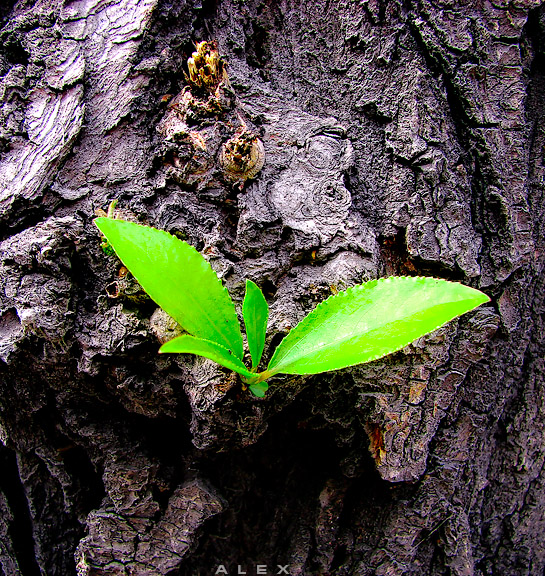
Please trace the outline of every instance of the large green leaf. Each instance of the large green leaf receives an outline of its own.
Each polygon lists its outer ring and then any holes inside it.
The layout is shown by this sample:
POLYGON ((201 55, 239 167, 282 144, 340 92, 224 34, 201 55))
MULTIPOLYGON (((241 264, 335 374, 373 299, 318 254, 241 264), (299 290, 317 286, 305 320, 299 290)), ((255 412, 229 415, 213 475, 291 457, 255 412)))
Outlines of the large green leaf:
POLYGON ((243 341, 234 305, 228 293, 209 264, 195 248, 164 231, 121 220, 109 218, 96 218, 95 223, 124 264, 135 277, 149 296, 187 331, 194 336, 215 342, 231 350, 236 357, 243 359, 243 341))
POLYGON ((246 280, 246 292, 243 304, 243 314, 249 350, 252 360, 252 370, 258 367, 264 348, 268 317, 268 306, 265 298, 259 287, 250 280, 246 280))
POLYGON ((460 284, 432 278, 392 277, 355 286, 322 302, 287 335, 277 348, 266 371, 259 377, 263 380, 277 373, 298 374, 313 374, 334 370, 377 359, 400 349, 416 339, 436 329, 458 316, 490 300, 486 295, 475 289, 460 284))
POLYGON ((199 355, 210 359, 221 365, 238 373, 246 377, 255 377, 244 365, 230 350, 214 342, 195 337, 188 335, 182 335, 167 342, 160 348, 159 353, 189 353, 199 355))

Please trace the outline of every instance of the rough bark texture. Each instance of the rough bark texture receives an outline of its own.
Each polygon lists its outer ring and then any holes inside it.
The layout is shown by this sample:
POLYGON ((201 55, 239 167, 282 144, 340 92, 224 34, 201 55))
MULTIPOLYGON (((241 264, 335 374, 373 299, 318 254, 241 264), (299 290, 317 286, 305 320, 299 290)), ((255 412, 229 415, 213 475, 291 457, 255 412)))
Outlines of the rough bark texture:
POLYGON ((536 0, 457 1, 305 0, 21 0, 0 6, 0 576, 182 575, 215 573, 220 563, 231 573, 289 565, 289 574, 388 575, 543 575, 545 568, 545 362, 544 358, 545 6, 536 0), (435 275, 480 287, 492 297, 492 303, 379 362, 312 378, 276 378, 265 400, 252 398, 233 375, 198 357, 158 357, 156 307, 125 279, 115 256, 104 255, 92 218, 115 198, 124 214, 184 237, 207 256, 240 306, 246 277, 261 285, 271 305, 268 354, 290 328, 331 291, 386 274, 435 275), (184 122, 192 137, 169 138, 169 100, 184 90, 187 58, 200 40, 216 40, 232 83, 215 108, 198 96, 184 122), (220 161, 222 147, 243 125, 264 143, 265 165, 251 180, 231 178, 220 161), (202 138, 207 154, 197 153, 202 138))

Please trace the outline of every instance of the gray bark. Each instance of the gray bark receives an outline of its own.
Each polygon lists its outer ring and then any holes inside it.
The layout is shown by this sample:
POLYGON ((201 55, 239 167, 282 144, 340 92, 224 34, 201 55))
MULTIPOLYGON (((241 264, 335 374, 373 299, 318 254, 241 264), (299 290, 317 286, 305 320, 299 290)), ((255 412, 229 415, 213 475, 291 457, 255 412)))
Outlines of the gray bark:
POLYGON ((544 277, 545 247, 545 5, 536 0, 508 2, 407 1, 122 0, 18 0, 0 9, 0 576, 214 574, 221 563, 230 574, 288 565, 290 575, 542 575, 545 569, 545 414, 544 277), (121 215, 176 233, 206 255, 240 307, 246 277, 261 285, 271 306, 268 355, 286 332, 328 294, 362 281, 391 274, 430 275, 461 281, 486 291, 491 303, 380 361, 317 377, 277 377, 264 401, 249 396, 235 376, 198 357, 157 356, 160 317, 153 304, 125 277, 115 256, 103 254, 93 217, 115 199, 121 215), (216 41, 231 80, 215 111, 192 108, 179 127, 169 100, 184 93, 186 62, 197 41, 216 41), (251 179, 238 178, 227 170, 222 148, 243 126, 263 142, 266 163, 251 179))

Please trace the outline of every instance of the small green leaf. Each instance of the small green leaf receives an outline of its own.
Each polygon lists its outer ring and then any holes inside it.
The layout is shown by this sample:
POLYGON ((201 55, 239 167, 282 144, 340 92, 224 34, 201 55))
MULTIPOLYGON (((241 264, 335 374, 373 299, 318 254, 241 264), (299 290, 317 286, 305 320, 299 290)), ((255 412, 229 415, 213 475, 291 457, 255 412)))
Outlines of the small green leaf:
POLYGON ((268 317, 268 305, 262 292, 258 286, 250 280, 246 280, 246 294, 243 303, 243 314, 249 348, 252 361, 252 370, 258 367, 264 348, 268 317))
POLYGON ((236 358, 243 359, 243 341, 234 305, 228 293, 209 264, 195 248, 164 231, 122 220, 102 217, 95 219, 95 223, 124 264, 152 299, 188 332, 200 338, 217 343, 231 350, 236 358))
POLYGON ((199 355, 210 359, 221 365, 238 373, 246 377, 250 377, 254 376, 232 352, 232 351, 214 342, 195 337, 188 335, 182 335, 167 342, 160 348, 159 353, 189 353, 199 355))
POLYGON ((261 398, 265 396, 265 394, 268 389, 268 385, 266 382, 262 381, 254 384, 249 385, 249 390, 256 396, 261 398))
POLYGON ((400 349, 416 339, 436 329, 457 317, 488 301, 489 297, 477 290, 460 284, 432 278, 392 277, 355 286, 322 302, 287 335, 277 348, 266 371, 259 376, 264 380, 277 373, 298 374, 313 374, 334 370, 377 359, 400 349))

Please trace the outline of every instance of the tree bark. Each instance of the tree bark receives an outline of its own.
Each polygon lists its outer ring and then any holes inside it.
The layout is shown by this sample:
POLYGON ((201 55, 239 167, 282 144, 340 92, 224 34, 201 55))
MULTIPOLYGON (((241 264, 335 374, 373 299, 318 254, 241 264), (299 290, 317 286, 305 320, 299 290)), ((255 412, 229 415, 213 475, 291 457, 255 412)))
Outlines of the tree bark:
POLYGON ((544 315, 545 209, 545 5, 536 0, 480 2, 444 1, 90 0, 13 0, 0 8, 0 545, 0 576, 261 574, 410 575, 542 575, 545 569, 545 377, 544 315), (261 285, 271 306, 267 357, 289 329, 329 294, 365 280, 393 274, 436 276, 479 287, 491 297, 491 303, 380 361, 314 377, 277 377, 264 400, 251 397, 234 375, 199 357, 157 356, 157 308, 126 276, 115 256, 105 254, 92 218, 114 200, 119 214, 182 236, 208 258, 240 308, 246 277, 261 285), (216 42, 230 80, 214 104, 186 88, 187 57, 204 40, 216 42), (265 165, 248 179, 228 172, 220 150, 244 128, 264 144, 265 165), (179 126, 175 96, 193 98, 179 126))

